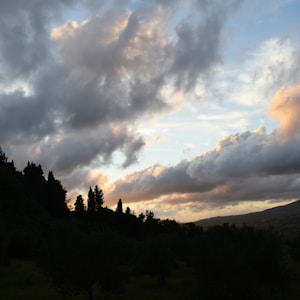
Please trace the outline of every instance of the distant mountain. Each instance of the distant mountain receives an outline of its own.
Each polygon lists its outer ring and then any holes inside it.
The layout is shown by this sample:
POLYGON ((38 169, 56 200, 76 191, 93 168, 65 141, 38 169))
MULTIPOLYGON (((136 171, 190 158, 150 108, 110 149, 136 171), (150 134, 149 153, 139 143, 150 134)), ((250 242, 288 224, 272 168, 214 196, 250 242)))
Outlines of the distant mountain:
POLYGON ((272 227, 287 236, 294 237, 297 235, 300 235, 300 200, 291 203, 283 206, 280 206, 259 212, 252 213, 241 215, 228 216, 220 217, 216 217, 200 220, 195 222, 195 224, 204 228, 216 225, 222 225, 225 223, 231 224, 235 224, 236 226, 249 225, 259 228, 268 228, 272 227))

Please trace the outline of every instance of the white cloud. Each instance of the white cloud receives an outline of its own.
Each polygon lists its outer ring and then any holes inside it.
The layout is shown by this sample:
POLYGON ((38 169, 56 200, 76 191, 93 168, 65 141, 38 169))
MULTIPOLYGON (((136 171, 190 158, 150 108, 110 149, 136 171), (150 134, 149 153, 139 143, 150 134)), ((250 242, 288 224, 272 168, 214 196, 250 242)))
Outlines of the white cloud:
POLYGON ((290 41, 286 39, 275 38, 263 42, 259 47, 250 53, 251 57, 245 64, 243 68, 237 73, 238 80, 233 83, 239 86, 231 95, 231 100, 232 102, 248 106, 258 106, 265 107, 268 103, 276 91, 283 86, 288 85, 294 85, 300 78, 299 65, 300 63, 299 48, 290 41))

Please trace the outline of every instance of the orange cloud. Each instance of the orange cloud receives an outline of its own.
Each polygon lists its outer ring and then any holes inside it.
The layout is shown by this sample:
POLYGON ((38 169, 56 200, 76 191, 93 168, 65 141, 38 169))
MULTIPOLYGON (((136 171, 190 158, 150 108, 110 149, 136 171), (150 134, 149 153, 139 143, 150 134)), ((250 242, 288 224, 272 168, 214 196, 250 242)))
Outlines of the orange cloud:
POLYGON ((296 138, 294 137, 300 136, 300 117, 299 119, 300 111, 300 83, 294 87, 290 88, 285 87, 279 90, 276 94, 270 108, 271 120, 280 120, 279 130, 280 134, 286 139, 296 138))

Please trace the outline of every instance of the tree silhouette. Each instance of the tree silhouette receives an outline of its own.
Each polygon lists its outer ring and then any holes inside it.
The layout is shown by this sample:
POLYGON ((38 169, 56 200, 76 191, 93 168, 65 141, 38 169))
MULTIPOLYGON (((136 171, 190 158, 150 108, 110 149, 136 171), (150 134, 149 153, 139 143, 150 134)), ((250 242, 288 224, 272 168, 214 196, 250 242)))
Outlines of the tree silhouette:
POLYGON ((145 214, 145 218, 144 223, 146 227, 148 232, 159 232, 162 228, 161 224, 161 220, 157 218, 154 218, 154 212, 150 211, 151 210, 146 210, 145 214))
POLYGON ((26 189, 28 194, 32 197, 45 208, 46 206, 47 208, 47 201, 46 194, 47 196, 46 187, 46 182, 41 165, 37 165, 32 162, 28 162, 26 167, 25 167, 23 171, 24 175, 24 180, 26 189))
POLYGON ((123 210, 122 201, 120 198, 117 205, 117 214, 123 214, 123 210))
POLYGON ((7 163, 8 157, 7 159, 6 155, 3 150, 1 146, 0 147, 0 165, 5 165, 3 164, 7 163))
POLYGON ((170 248, 171 244, 168 235, 158 235, 152 236, 148 239, 144 241, 143 247, 141 253, 139 264, 138 268, 142 273, 147 274, 154 276, 158 276, 159 282, 160 285, 164 286, 166 282, 166 277, 171 274, 176 267, 176 263, 174 253, 170 248))
POLYGON ((145 219, 146 217, 145 222, 152 222, 154 218, 154 213, 152 211, 146 210, 145 219))
POLYGON ((0 216, 2 212, 4 215, 0 218, 4 218, 15 215, 34 212, 32 211, 37 211, 37 207, 36 202, 33 198, 30 192, 25 188, 24 179, 22 173, 16 170, 13 162, 9 162, 6 156, 1 147, 0 148, 0 187, 1 191, 0 202, 0 216))
POLYGON ((78 195, 74 204, 76 213, 81 214, 85 211, 84 202, 83 197, 82 199, 82 195, 78 195))
POLYGON ((98 188, 97 184, 95 187, 95 193, 94 191, 95 199, 95 210, 96 212, 100 212, 101 209, 103 205, 104 201, 104 195, 102 190, 98 188))
POLYGON ((115 232, 109 231, 99 231, 95 228, 92 230, 79 228, 73 229, 66 224, 56 229, 55 232, 51 233, 41 250, 41 255, 39 260, 39 264, 50 276, 54 285, 62 292, 67 292, 71 294, 77 294, 81 292, 85 292, 89 300, 94 300, 94 288, 97 283, 102 288, 111 291, 118 291, 121 285, 122 278, 120 269, 123 257, 119 250, 126 247, 126 241, 122 236, 115 232))
POLYGON ((95 194, 91 188, 91 186, 88 193, 88 206, 87 211, 93 213, 96 211, 96 203, 95 194))
POLYGON ((199 286, 199 291, 201 294, 201 299, 221 299, 228 300, 243 299, 252 300, 260 299, 260 292, 262 288, 283 288, 287 281, 285 270, 282 263, 282 255, 280 247, 275 236, 268 232, 260 231, 245 227, 241 229, 226 224, 222 226, 216 226, 208 229, 206 233, 198 239, 198 244, 193 244, 194 258, 192 263, 196 268, 198 272, 199 286))
POLYGON ((46 185, 46 189, 47 193, 46 195, 47 201, 46 206, 49 212, 54 216, 58 217, 62 216, 66 214, 68 210, 66 203, 66 191, 62 186, 60 182, 56 179, 55 178, 52 171, 49 171, 48 175, 48 179, 46 185))
POLYGON ((0 266, 8 265, 9 264, 8 251, 8 239, 7 230, 0 222, 0 266))
POLYGON ((138 217, 138 219, 140 222, 144 222, 145 218, 145 216, 143 212, 141 212, 138 217))

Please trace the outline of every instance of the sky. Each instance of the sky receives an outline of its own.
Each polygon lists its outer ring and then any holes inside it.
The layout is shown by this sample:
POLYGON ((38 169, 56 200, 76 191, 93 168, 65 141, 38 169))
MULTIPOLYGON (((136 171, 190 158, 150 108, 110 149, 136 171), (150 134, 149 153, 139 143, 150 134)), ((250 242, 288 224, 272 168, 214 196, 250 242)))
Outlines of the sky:
POLYGON ((42 165, 46 177, 50 169, 68 191, 67 198, 71 206, 79 193, 86 200, 89 187, 97 185, 104 191, 104 205, 113 209, 119 199, 136 214, 151 209, 157 217, 187 222, 215 216, 246 213, 284 204, 300 198, 300 39, 300 0, 150 0, 146 1, 132 0, 51 0, 0 0, 0 144, 8 157, 21 171, 29 160, 42 165))

